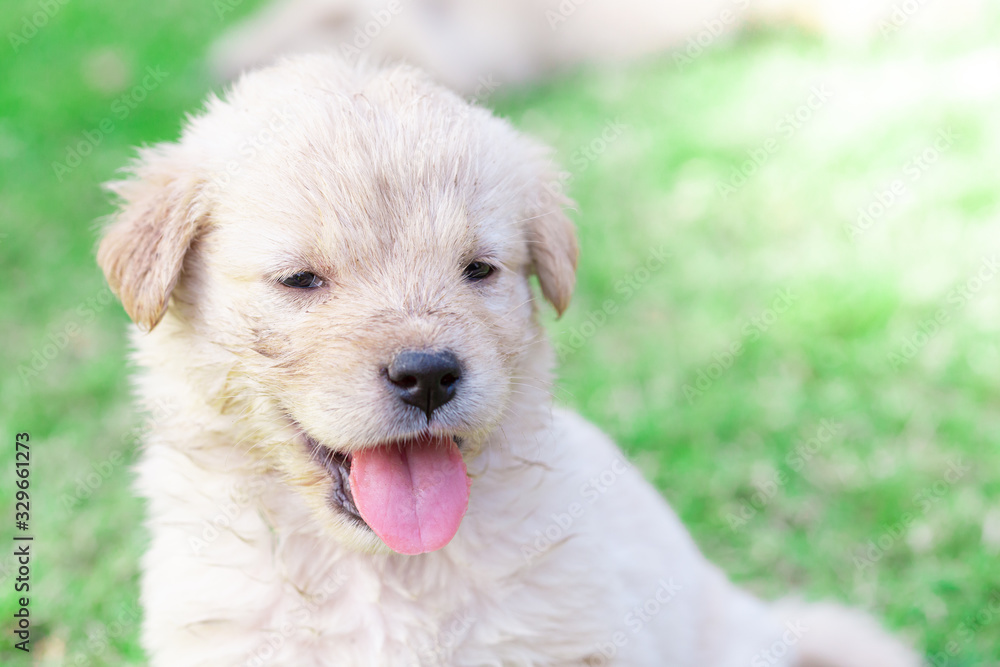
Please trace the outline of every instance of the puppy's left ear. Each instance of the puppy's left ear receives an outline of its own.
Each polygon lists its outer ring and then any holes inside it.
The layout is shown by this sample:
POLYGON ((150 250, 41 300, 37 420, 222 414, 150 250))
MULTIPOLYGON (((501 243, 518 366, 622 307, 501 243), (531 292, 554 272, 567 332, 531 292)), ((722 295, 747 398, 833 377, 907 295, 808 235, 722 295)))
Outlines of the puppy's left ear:
POLYGON ((579 249, 575 228, 565 212, 565 208, 574 204, 562 193, 563 177, 551 169, 546 169, 541 178, 540 188, 536 190, 535 200, 529 208, 526 224, 533 271, 537 276, 544 296, 555 308, 560 317, 568 306, 575 286, 579 249))
POLYGON ((153 330, 165 314, 170 295, 180 275, 184 258, 205 217, 198 204, 201 181, 192 171, 197 167, 177 154, 179 146, 167 145, 145 150, 133 170, 134 178, 107 184, 107 188, 119 196, 120 208, 104 231, 97 253, 97 259, 113 292, 118 296, 131 319, 145 331, 153 330))

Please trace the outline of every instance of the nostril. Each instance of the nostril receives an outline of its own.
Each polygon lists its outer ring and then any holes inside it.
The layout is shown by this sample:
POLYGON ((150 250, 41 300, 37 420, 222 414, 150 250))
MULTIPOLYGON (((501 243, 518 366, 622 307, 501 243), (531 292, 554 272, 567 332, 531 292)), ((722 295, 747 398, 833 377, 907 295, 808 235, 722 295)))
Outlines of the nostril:
POLYGON ((406 375, 398 378, 394 378, 390 377, 391 381, 399 387, 403 389, 412 389, 416 387, 418 383, 417 377, 413 375, 406 375))
POLYGON ((453 353, 447 350, 436 351, 420 350, 403 350, 397 354, 384 370, 386 377, 392 385, 400 400, 425 412, 429 421, 434 410, 448 402, 457 394, 462 371, 458 360, 453 353))

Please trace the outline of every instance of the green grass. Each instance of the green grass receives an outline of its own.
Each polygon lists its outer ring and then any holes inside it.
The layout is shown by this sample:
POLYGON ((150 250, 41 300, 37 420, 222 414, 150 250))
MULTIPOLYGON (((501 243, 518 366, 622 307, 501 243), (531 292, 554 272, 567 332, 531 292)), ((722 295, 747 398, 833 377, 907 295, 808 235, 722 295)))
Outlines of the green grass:
MULTIPOLYGON (((1000 32, 993 19, 958 41, 925 42, 903 34, 862 50, 835 49, 794 34, 759 34, 721 45, 681 69, 669 58, 614 72, 583 71, 528 91, 504 90, 491 102, 501 114, 553 144, 572 178, 583 251, 577 295, 569 314, 549 326, 563 358, 558 397, 609 431, 673 503, 707 554, 744 586, 772 598, 791 592, 868 607, 932 656, 950 651, 948 666, 973 666, 1000 660, 1000 614, 984 612, 1000 597, 1000 446, 1000 290, 992 278, 957 293, 999 247, 997 171, 1000 166, 1000 87, 983 56, 1000 32), (847 229, 897 179, 905 195, 858 236, 847 229), (778 124, 824 82, 832 95, 793 133, 778 124), (747 181, 724 197, 719 188, 751 153, 769 153, 747 181), (907 164, 949 127, 956 136, 926 169, 907 164), (941 310, 945 322, 915 347, 904 347, 941 310), (782 293, 790 304, 780 313, 768 311, 782 293), (609 142, 591 145, 608 128, 609 142)), ((32 659, 38 664, 142 664, 135 611, 139 557, 145 545, 141 507, 129 490, 138 419, 129 407, 123 314, 116 303, 102 304, 104 282, 92 259, 96 220, 111 210, 99 186, 127 161, 135 145, 176 138, 183 114, 197 108, 211 83, 202 66, 206 46, 224 26, 209 3, 179 0, 126 11, 115 3, 72 0, 15 53, 7 39, 39 5, 17 0, 0 8, 0 254, 4 266, 3 433, 30 432, 32 439, 32 659), (59 177, 52 166, 107 118, 114 127, 77 167, 59 177), (141 81, 148 66, 169 74, 122 119, 114 102, 141 81), (52 356, 36 374, 25 374, 36 352, 52 356)), ((15 608, 8 555, 0 572, 0 614, 9 619, 15 608)), ((4 458, 3 516, 13 517, 13 453, 4 458)), ((5 629, 0 662, 23 665, 5 629)), ((255 0, 225 18, 250 12, 255 0)))

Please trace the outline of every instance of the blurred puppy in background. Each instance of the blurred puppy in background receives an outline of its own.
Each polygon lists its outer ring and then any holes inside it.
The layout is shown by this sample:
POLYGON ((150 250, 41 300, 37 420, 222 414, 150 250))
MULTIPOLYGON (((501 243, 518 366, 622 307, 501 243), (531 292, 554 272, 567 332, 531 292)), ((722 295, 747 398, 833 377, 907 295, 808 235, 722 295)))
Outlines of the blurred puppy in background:
POLYGON ((218 76, 230 80, 243 71, 270 63, 283 54, 334 49, 349 60, 363 54, 375 61, 404 60, 420 66, 439 81, 464 94, 483 98, 499 85, 529 83, 575 65, 618 63, 677 49, 678 56, 696 56, 716 42, 748 26, 758 24, 794 24, 836 40, 862 42, 878 36, 886 36, 905 26, 907 31, 956 29, 972 25, 981 14, 986 0, 954 0, 948 3, 929 3, 916 0, 705 0, 697 3, 680 0, 276 0, 226 33, 212 48, 211 65, 218 76))
POLYGON ((542 294, 561 314, 574 288, 577 244, 545 149, 411 68, 358 69, 329 56, 299 57, 248 76, 186 125, 179 142, 144 149, 128 180, 112 184, 122 203, 100 242, 98 261, 137 328, 133 337, 141 402, 172 407, 151 430, 138 469, 137 488, 148 500, 151 545, 143 564, 144 643, 154 665, 531 665, 911 667, 920 661, 863 615, 834 606, 768 605, 737 589, 701 555, 676 516, 608 438, 578 416, 550 405, 552 353, 540 327, 529 277, 537 276, 542 294))

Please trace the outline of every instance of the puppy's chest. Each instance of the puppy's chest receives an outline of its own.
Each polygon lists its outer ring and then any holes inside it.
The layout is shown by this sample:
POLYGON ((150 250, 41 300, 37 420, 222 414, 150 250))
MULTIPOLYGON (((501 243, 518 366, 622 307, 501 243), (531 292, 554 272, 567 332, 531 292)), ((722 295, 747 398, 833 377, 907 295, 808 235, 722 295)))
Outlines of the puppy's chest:
MULTIPOLYGON (((581 613, 579 609, 567 609, 558 595, 521 587, 514 587, 441 558, 416 559, 412 562, 371 562, 349 556, 339 561, 324 588, 305 591, 298 587, 285 587, 272 619, 272 627, 294 627, 295 641, 286 647, 288 664, 296 664, 308 655, 331 659, 328 664, 432 667, 440 665, 551 664, 547 658, 566 651, 571 641, 565 620, 581 613), (563 632, 550 631, 562 625, 563 632), (550 641, 559 646, 545 646, 550 641)), ((581 651, 587 645, 586 636, 580 636, 581 651)))
MULTIPOLYGON (((542 563, 528 562, 510 540, 485 529, 473 514, 454 542, 441 551, 411 557, 394 554, 369 555, 347 549, 320 535, 299 533, 281 538, 263 551, 279 554, 275 561, 260 553, 263 579, 273 582, 270 597, 274 602, 266 623, 269 631, 286 638, 274 664, 308 664, 308 659, 319 658, 320 664, 428 667, 448 665, 559 664, 580 659, 592 650, 595 633, 603 629, 603 615, 589 603, 603 598, 593 577, 583 581, 553 559, 542 563)), ((296 525, 298 517, 286 516, 277 525, 296 525)))

